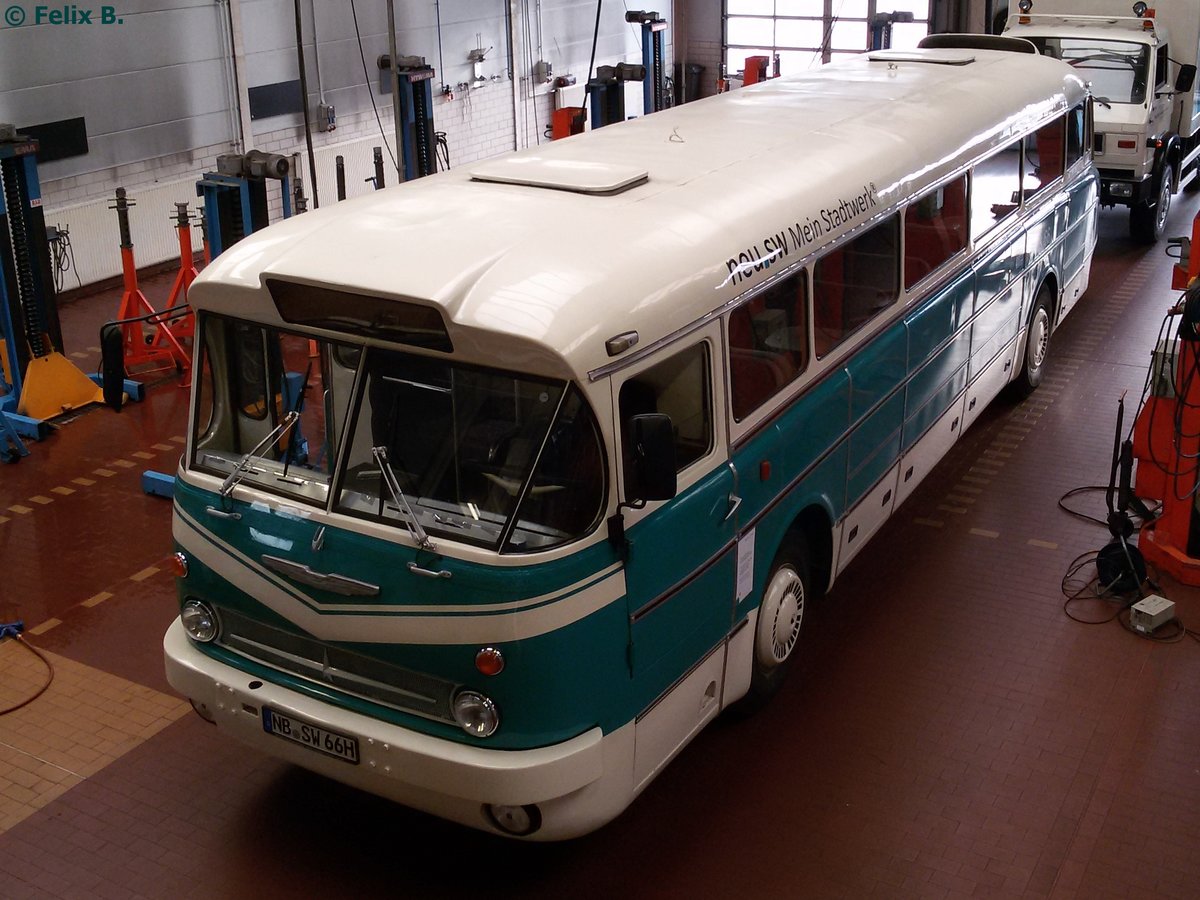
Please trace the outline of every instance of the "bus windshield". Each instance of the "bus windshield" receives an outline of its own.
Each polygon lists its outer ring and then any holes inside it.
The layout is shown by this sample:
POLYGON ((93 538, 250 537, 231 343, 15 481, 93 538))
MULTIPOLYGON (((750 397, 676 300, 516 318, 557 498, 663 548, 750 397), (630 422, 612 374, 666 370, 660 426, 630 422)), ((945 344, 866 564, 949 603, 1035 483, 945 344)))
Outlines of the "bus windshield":
POLYGON ((597 421, 579 391, 567 383, 400 352, 328 342, 280 329, 210 315, 205 318, 193 436, 195 468, 222 476, 223 497, 241 483, 325 508, 334 485, 333 511, 396 525, 418 535, 435 536, 512 552, 546 549, 590 533, 603 513, 606 485, 603 446, 597 421))
POLYGON ((559 382, 393 351, 369 350, 350 428, 343 477, 335 508, 344 513, 402 523, 412 515, 427 534, 514 551, 542 549, 582 536, 597 522, 603 504, 604 482, 600 436, 594 418, 578 392, 559 382))
POLYGON ((1094 96, 1100 101, 1111 103, 1128 103, 1141 104, 1146 101, 1147 87, 1150 82, 1150 57, 1148 44, 1112 40, 1042 37, 1029 37, 1041 54, 1065 61, 1081 72, 1084 78, 1091 83, 1094 96))

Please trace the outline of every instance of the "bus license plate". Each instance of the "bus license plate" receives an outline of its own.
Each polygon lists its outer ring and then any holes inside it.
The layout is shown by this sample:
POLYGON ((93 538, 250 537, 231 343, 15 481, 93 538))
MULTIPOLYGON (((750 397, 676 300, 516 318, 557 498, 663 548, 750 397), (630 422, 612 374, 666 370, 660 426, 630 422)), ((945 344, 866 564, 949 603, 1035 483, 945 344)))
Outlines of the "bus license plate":
POLYGON ((357 739, 328 730, 299 718, 263 707, 263 729, 268 733, 354 764, 359 763, 359 749, 357 739))

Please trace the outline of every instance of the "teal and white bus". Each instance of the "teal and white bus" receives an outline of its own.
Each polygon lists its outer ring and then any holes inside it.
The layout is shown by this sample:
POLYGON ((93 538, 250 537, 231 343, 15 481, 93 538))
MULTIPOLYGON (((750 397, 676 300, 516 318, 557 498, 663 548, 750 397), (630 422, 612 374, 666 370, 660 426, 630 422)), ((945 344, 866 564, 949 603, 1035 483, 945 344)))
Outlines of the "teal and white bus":
POLYGON ((190 436, 177 475, 173 524, 181 615, 164 637, 168 678, 206 720, 257 749, 424 811, 495 833, 545 841, 581 835, 611 820, 724 707, 770 696, 792 662, 808 609, 1004 386, 1029 392, 1041 379, 1052 332, 1085 290, 1096 233, 1097 177, 1092 162, 1088 87, 1061 61, 969 43, 875 53, 374 193, 277 224, 227 249, 195 282, 189 297, 199 316, 190 436))

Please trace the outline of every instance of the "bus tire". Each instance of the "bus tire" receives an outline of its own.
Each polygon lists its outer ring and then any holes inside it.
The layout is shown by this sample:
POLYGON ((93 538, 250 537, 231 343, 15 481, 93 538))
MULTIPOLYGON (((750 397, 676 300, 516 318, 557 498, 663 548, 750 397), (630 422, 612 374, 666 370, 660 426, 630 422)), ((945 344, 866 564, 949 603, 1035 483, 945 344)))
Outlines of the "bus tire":
POLYGON ((1165 170, 1160 177, 1156 200, 1153 206, 1146 203, 1140 203, 1131 208, 1130 217, 1130 234, 1135 241, 1145 244, 1154 244, 1161 238, 1165 230, 1167 217, 1170 209, 1173 183, 1173 179, 1169 170, 1165 170))
POLYGON ((760 603, 755 634, 751 683, 746 700, 749 708, 758 708, 777 692, 793 662, 800 644, 806 615, 811 615, 813 592, 808 547, 801 535, 794 533, 786 537, 772 565, 760 603))
POLYGON ((1026 340, 1019 370, 1012 384, 1012 392, 1017 399, 1022 399, 1032 394, 1042 381, 1049 352, 1053 318, 1052 305, 1052 291, 1048 284, 1043 283, 1037 295, 1026 333, 1026 340))

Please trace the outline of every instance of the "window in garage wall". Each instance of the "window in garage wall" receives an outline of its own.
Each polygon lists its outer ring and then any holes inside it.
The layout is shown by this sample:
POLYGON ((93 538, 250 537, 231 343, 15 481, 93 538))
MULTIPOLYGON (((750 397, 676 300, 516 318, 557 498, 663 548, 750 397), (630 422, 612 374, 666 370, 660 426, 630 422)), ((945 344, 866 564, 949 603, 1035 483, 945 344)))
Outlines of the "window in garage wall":
POLYGON ((870 47, 870 21, 877 12, 912 12, 914 23, 893 24, 891 47, 910 48, 929 32, 930 0, 725 0, 724 61, 729 74, 742 71, 747 56, 779 54, 781 74, 787 74, 814 68, 843 55, 863 52, 870 47))

